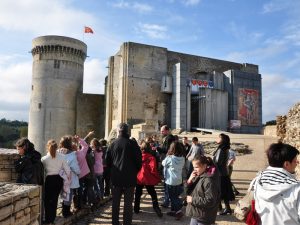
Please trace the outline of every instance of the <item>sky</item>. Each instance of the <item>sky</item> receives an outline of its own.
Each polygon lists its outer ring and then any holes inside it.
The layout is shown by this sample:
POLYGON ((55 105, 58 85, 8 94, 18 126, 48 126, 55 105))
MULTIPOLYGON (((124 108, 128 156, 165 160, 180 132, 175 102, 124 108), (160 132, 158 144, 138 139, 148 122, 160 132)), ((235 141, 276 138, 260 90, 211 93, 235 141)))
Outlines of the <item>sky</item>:
POLYGON ((259 72, 262 76, 262 92, 263 122, 276 119, 276 115, 285 115, 292 106, 300 100, 300 1, 296 0, 150 0, 50 0, 0 0, 0 119, 29 121, 29 110, 32 69, 32 56, 30 52, 32 47, 32 40, 38 36, 51 35, 58 35, 72 37, 85 42, 88 47, 88 57, 85 62, 84 75, 84 93, 104 94, 104 80, 107 75, 108 58, 116 53, 123 42, 134 42, 164 47, 171 51, 242 63, 251 63, 259 66, 259 72), (84 25, 93 28, 94 34, 83 34, 84 25))

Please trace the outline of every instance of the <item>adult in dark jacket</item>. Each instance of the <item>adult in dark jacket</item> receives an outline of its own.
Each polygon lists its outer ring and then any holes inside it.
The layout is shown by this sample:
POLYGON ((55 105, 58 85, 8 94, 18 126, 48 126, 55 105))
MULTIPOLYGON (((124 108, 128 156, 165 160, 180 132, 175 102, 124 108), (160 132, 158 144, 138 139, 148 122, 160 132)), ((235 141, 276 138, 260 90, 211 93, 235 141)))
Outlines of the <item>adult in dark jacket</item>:
POLYGON ((214 224, 216 219, 220 197, 220 180, 218 171, 213 163, 212 158, 201 155, 197 155, 192 162, 194 169, 190 177, 187 182, 188 183, 187 190, 187 200, 186 215, 191 217, 190 225, 207 225, 214 224))
POLYGON ((218 169, 220 173, 220 177, 221 181, 220 183, 221 187, 221 200, 224 200, 225 205, 225 209, 223 211, 222 208, 221 201, 219 206, 220 214, 221 215, 231 214, 232 212, 229 202, 235 199, 230 178, 228 173, 227 166, 228 159, 229 155, 230 143, 230 139, 228 135, 221 133, 219 136, 219 140, 216 142, 219 144, 218 148, 214 153, 213 160, 218 169))
POLYGON ((31 142, 26 138, 22 138, 17 141, 15 145, 17 149, 20 156, 20 157, 15 163, 15 169, 18 174, 18 176, 16 182, 19 183, 32 184, 36 184, 43 185, 44 179, 44 170, 43 165, 41 162, 41 154, 37 151, 34 148, 34 144, 31 142))
POLYGON ((142 163, 142 159, 141 152, 137 143, 129 139, 128 129, 128 125, 124 123, 120 123, 117 127, 118 134, 118 138, 109 146, 106 156, 106 161, 107 165, 111 170, 112 194, 112 225, 119 225, 119 221, 120 201, 123 193, 124 195, 123 225, 132 225, 132 214, 133 208, 132 206, 134 194, 134 189, 136 185, 137 181, 137 172, 141 169, 142 163))

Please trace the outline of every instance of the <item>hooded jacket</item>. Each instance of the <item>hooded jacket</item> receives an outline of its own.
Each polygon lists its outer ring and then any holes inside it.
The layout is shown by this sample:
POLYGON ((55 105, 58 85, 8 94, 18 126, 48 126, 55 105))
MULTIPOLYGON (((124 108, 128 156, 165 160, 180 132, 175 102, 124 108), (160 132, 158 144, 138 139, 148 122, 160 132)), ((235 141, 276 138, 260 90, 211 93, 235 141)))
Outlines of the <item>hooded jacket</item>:
POLYGON ((137 183, 140 185, 157 185, 161 180, 157 169, 157 165, 155 157, 149 153, 143 152, 142 155, 142 167, 137 176, 137 183))
POLYGON ((194 188, 191 193, 187 194, 192 196, 192 203, 188 203, 186 210, 186 215, 195 219, 199 221, 204 224, 211 224, 215 223, 216 218, 219 204, 220 200, 220 183, 219 185, 220 180, 219 173, 215 166, 211 166, 207 171, 198 177, 194 179, 192 184, 189 184, 187 188, 189 189, 189 186, 193 186, 194 188))
POLYGON ((168 155, 162 162, 162 164, 164 167, 165 182, 166 184, 174 186, 182 184, 182 170, 184 166, 185 162, 185 158, 183 157, 178 157, 174 155, 168 155))
POLYGON ((257 180, 255 184, 254 189, 255 208, 261 219, 263 225, 295 225, 300 223, 300 183, 294 177, 291 173, 282 168, 273 167, 269 166, 261 175, 257 180))
POLYGON ((15 163, 15 169, 18 174, 18 176, 16 182, 19 183, 32 184, 36 184, 43 185, 44 177, 44 168, 42 163, 41 162, 41 155, 38 151, 34 150, 27 150, 24 155, 19 158, 15 163))

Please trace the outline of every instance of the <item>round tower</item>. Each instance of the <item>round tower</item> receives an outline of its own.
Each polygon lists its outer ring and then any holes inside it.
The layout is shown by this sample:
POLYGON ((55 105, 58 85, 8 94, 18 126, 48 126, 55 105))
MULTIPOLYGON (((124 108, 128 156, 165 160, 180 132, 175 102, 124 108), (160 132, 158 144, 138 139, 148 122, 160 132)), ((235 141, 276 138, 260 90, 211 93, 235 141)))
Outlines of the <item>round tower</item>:
POLYGON ((34 143, 36 149, 43 154, 46 150, 45 145, 49 139, 54 139, 58 142, 63 135, 69 134, 74 135, 76 128, 76 105, 78 93, 82 93, 83 87, 83 80, 84 62, 86 57, 87 49, 86 44, 81 41, 72 38, 60 36, 42 36, 34 39, 32 43, 32 48, 31 52, 33 57, 32 78, 28 135, 29 139, 34 143))

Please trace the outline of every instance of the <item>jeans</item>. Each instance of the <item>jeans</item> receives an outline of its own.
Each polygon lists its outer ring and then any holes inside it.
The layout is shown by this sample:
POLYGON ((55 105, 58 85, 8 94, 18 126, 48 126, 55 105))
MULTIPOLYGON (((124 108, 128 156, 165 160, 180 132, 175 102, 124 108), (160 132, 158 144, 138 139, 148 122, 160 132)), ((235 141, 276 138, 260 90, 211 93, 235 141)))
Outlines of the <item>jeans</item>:
POLYGON ((104 192, 104 190, 103 175, 101 174, 97 175, 96 176, 94 187, 97 197, 103 198, 104 192))
POLYGON ((170 200, 168 192, 167 184, 165 182, 164 185, 164 198, 163 205, 167 207, 169 206, 170 200))
POLYGON ((120 224, 119 219, 120 203, 122 195, 123 193, 124 195, 124 201, 123 220, 123 225, 131 225, 132 223, 132 219, 133 209, 132 205, 134 196, 134 187, 121 187, 113 186, 112 189, 112 225, 118 225, 120 224))
POLYGON ((175 186, 166 184, 166 185, 170 200, 171 200, 171 211, 178 212, 182 207, 182 202, 179 197, 179 196, 183 191, 183 187, 181 183, 181 185, 177 185, 175 186))

